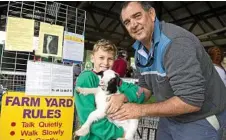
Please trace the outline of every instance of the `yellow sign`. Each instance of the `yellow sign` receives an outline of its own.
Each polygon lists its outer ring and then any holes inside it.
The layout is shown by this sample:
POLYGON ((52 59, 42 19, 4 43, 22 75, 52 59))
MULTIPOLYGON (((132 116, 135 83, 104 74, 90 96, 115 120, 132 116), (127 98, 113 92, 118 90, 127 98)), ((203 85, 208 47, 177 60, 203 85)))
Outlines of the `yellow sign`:
POLYGON ((80 43, 84 43, 84 39, 83 38, 70 35, 65 35, 64 38, 64 40, 74 41, 80 43))
POLYGON ((6 50, 15 51, 23 51, 32 52, 33 50, 33 45, 34 27, 34 20, 21 18, 12 17, 8 17, 7 20, 6 38, 5 48, 6 50))
POLYGON ((74 110, 74 102, 73 97, 59 97, 27 96, 21 92, 11 92, 4 95, 2 99, 2 105, 0 125, 0 140, 72 140, 72 133, 74 110))

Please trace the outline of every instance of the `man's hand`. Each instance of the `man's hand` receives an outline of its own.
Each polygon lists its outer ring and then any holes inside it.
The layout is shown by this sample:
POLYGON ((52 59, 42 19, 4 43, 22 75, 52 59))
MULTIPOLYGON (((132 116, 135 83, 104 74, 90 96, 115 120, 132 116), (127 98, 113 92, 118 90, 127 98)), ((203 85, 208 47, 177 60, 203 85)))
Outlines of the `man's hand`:
POLYGON ((125 103, 127 104, 123 104, 120 109, 121 110, 119 110, 115 113, 108 115, 108 117, 112 118, 114 120, 118 120, 122 121, 120 120, 133 119, 137 119, 141 117, 142 117, 142 105, 137 104, 133 103, 125 103))
POLYGON ((124 94, 116 94, 109 96, 108 100, 109 104, 109 108, 107 110, 107 114, 111 114, 117 112, 123 104, 125 100, 125 98, 126 98, 124 94))

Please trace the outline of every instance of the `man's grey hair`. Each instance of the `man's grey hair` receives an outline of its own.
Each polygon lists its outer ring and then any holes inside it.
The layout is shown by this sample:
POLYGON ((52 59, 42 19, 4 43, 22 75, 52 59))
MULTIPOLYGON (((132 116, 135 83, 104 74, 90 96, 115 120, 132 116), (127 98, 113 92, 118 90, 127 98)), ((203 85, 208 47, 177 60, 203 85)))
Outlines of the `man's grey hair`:
POLYGON ((147 12, 151 7, 152 9, 152 6, 150 2, 146 1, 127 1, 123 2, 123 4, 121 6, 120 19, 122 22, 122 17, 121 16, 122 10, 126 8, 129 4, 129 3, 133 2, 137 2, 138 3, 142 6, 143 10, 147 12))

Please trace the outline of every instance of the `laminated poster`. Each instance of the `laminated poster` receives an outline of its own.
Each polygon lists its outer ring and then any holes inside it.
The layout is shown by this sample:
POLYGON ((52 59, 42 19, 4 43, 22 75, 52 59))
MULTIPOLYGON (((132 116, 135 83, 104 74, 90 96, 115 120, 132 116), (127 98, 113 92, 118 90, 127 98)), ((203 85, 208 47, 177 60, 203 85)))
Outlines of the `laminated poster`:
POLYGON ((12 17, 8 17, 7 19, 6 36, 5 48, 6 50, 15 51, 21 51, 32 52, 33 50, 33 45, 34 27, 34 20, 21 18, 12 17))
POLYGON ((84 36, 82 35, 77 34, 68 32, 65 31, 64 34, 64 40, 63 55, 63 59, 66 60, 77 61, 81 62, 83 61, 84 53, 84 36))
POLYGON ((27 67, 26 78, 26 82, 25 93, 26 95, 47 96, 73 96, 73 67, 71 66, 67 66, 59 64, 55 64, 46 62, 42 62, 38 61, 39 62, 28 61, 27 67))
POLYGON ((48 24, 50 23, 45 23, 41 22, 40 24, 39 39, 39 46, 36 52, 34 53, 37 55, 43 56, 47 56, 62 57, 62 47, 63 35, 64 27, 62 26, 54 25, 48 24))

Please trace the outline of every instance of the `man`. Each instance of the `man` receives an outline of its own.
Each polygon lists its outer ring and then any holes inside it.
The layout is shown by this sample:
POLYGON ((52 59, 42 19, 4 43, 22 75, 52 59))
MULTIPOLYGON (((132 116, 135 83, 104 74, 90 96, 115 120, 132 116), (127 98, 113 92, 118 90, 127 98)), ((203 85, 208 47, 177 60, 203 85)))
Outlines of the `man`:
POLYGON ((118 73, 120 77, 125 77, 127 69, 127 60, 126 62, 127 56, 127 52, 126 52, 123 50, 121 50, 120 52, 119 50, 118 57, 114 62, 112 69, 113 70, 117 73, 118 73))
POLYGON ((122 105, 120 109, 115 113, 109 115, 112 119, 122 120, 147 116, 161 116, 157 132, 157 140, 209 140, 211 139, 222 140, 226 130, 226 89, 204 48, 196 36, 182 28, 172 24, 159 21, 156 17, 155 11, 148 2, 125 2, 122 8, 121 15, 121 19, 131 37, 135 39, 136 41, 133 46, 135 50, 135 63, 140 73, 139 80, 139 84, 147 94, 150 90, 154 94, 157 100, 157 103, 147 104, 142 104, 142 105, 129 103, 122 105))
POLYGON ((223 51, 218 47, 212 47, 208 49, 208 54, 209 54, 212 61, 214 65, 214 66, 218 73, 225 85, 226 87, 226 71, 222 65, 221 63, 222 63, 224 55, 223 56, 223 51))

